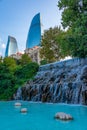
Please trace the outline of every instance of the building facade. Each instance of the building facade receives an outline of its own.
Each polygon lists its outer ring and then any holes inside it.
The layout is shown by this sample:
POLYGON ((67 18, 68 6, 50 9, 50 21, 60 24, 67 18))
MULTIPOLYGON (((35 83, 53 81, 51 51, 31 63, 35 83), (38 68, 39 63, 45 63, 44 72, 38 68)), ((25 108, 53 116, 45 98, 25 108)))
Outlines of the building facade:
POLYGON ((17 42, 15 38, 11 36, 8 36, 8 39, 6 48, 5 53, 5 57, 8 56, 10 56, 17 53, 18 51, 18 47, 17 42))
POLYGON ((40 13, 39 13, 37 14, 36 14, 32 20, 28 34, 26 44, 26 49, 30 48, 34 48, 32 47, 36 46, 40 45, 41 37, 41 28, 40 17, 40 13))
POLYGON ((32 61, 37 62, 39 65, 40 63, 40 52, 39 54, 40 50, 41 34, 41 26, 40 17, 40 13, 39 13, 37 14, 36 14, 32 20, 28 34, 27 38, 26 45, 25 53, 29 55, 31 57, 32 61))
POLYGON ((15 53, 17 54, 13 54, 9 56, 11 57, 18 60, 21 59, 22 55, 24 54, 20 52, 15 53))
POLYGON ((28 55, 32 60, 34 62, 38 62, 36 63, 40 64, 40 46, 34 46, 33 48, 29 48, 25 50, 25 54, 29 54, 28 55))

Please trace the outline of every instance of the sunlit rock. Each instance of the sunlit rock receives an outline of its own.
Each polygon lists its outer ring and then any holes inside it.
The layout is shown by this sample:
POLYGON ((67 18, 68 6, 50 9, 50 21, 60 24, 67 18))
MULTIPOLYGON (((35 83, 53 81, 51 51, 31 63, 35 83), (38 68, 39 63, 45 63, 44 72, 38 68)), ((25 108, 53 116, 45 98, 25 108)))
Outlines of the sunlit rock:
POLYGON ((73 117, 69 114, 67 114, 63 112, 60 112, 56 113, 54 117, 57 119, 64 120, 73 120, 73 117))
POLYGON ((27 108, 21 108, 20 112, 23 113, 27 113, 28 109, 27 111, 27 108))
POLYGON ((16 102, 15 105, 16 106, 21 106, 22 104, 20 102, 16 102))

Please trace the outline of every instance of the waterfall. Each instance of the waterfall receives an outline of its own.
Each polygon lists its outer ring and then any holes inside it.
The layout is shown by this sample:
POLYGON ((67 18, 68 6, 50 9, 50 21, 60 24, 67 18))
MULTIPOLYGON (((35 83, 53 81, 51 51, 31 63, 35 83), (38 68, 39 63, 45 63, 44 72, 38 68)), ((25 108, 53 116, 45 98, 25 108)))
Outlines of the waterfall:
POLYGON ((33 81, 28 83, 23 87, 18 89, 16 98, 25 100, 34 101, 51 102, 65 103, 80 104, 87 104, 87 59, 80 59, 76 58, 74 59, 68 60, 45 65, 44 66, 40 66, 39 71, 38 71, 36 76, 35 76, 33 81))
POLYGON ((17 100, 22 100, 22 91, 21 87, 19 87, 16 94, 14 99, 17 100))

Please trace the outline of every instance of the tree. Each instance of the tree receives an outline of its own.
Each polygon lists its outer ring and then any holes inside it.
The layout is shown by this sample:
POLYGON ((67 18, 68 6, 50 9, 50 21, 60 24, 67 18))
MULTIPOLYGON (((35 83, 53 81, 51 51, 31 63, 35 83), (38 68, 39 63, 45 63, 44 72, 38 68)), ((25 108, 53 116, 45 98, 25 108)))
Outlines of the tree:
POLYGON ((33 61, 31 59, 27 54, 23 54, 21 60, 20 58, 20 63, 22 66, 27 64, 33 61))
POLYGON ((87 28, 86 30, 87 26, 87 0, 62 0, 58 1, 58 6, 61 11, 62 9, 62 24, 64 28, 68 28, 69 31, 69 29, 71 30, 71 34, 66 36, 67 40, 68 44, 69 42, 68 47, 69 45, 71 49, 69 50, 72 50, 71 53, 72 56, 81 57, 87 57, 87 40, 86 42, 87 36, 87 28))
POLYGON ((14 68, 14 64, 13 66, 14 61, 12 58, 10 61, 10 58, 5 58, 2 63, 1 65, 0 63, 0 99, 11 99, 11 96, 12 98, 14 91, 15 93, 15 90, 14 87, 15 89, 16 79, 14 75, 15 69, 14 68))
POLYGON ((13 98, 13 94, 17 92, 15 91, 19 88, 18 87, 22 86, 25 82, 33 78, 38 70, 39 66, 37 63, 30 62, 29 64, 29 61, 22 65, 21 64, 17 64, 15 60, 13 58, 9 57, 6 57, 2 60, 4 61, 0 63, 0 100, 11 100, 13 98))
POLYGON ((10 72, 14 73, 14 72, 16 68, 17 67, 16 62, 12 57, 5 57, 3 60, 4 67, 5 65, 7 69, 8 68, 10 72))
POLYGON ((42 35, 41 47, 42 47, 40 51, 40 55, 43 60, 47 61, 47 63, 51 63, 51 62, 59 60, 61 57, 61 51, 60 44, 58 42, 57 38, 58 36, 62 31, 59 26, 59 28, 57 27, 53 27, 55 28, 49 28, 49 30, 45 30, 43 36, 42 35))
POLYGON ((38 71, 39 65, 38 64, 34 62, 31 62, 21 67, 16 70, 15 75, 17 78, 17 82, 20 86, 21 85, 28 80, 33 78, 37 71, 38 71))
POLYGON ((1 56, 0 58, 0 63, 1 65, 3 60, 1 56))

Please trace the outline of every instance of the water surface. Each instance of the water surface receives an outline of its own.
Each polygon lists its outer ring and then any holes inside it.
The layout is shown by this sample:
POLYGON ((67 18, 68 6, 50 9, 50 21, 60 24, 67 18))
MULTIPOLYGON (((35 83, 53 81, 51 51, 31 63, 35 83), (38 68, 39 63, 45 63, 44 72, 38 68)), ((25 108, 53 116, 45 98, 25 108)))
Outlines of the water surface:
POLYGON ((61 104, 56 104, 36 103, 22 102, 21 101, 22 105, 21 107, 15 107, 14 104, 16 102, 12 101, 13 102, 9 101, 11 102, 0 102, 0 130, 87 130, 87 107, 83 106, 77 106, 61 104), (70 121, 64 121, 56 120, 55 121, 54 116, 56 112, 65 112, 71 114, 74 118, 74 120, 70 121), (20 113, 20 109, 24 107, 26 107, 28 109, 28 113, 26 114, 24 114, 20 113))

